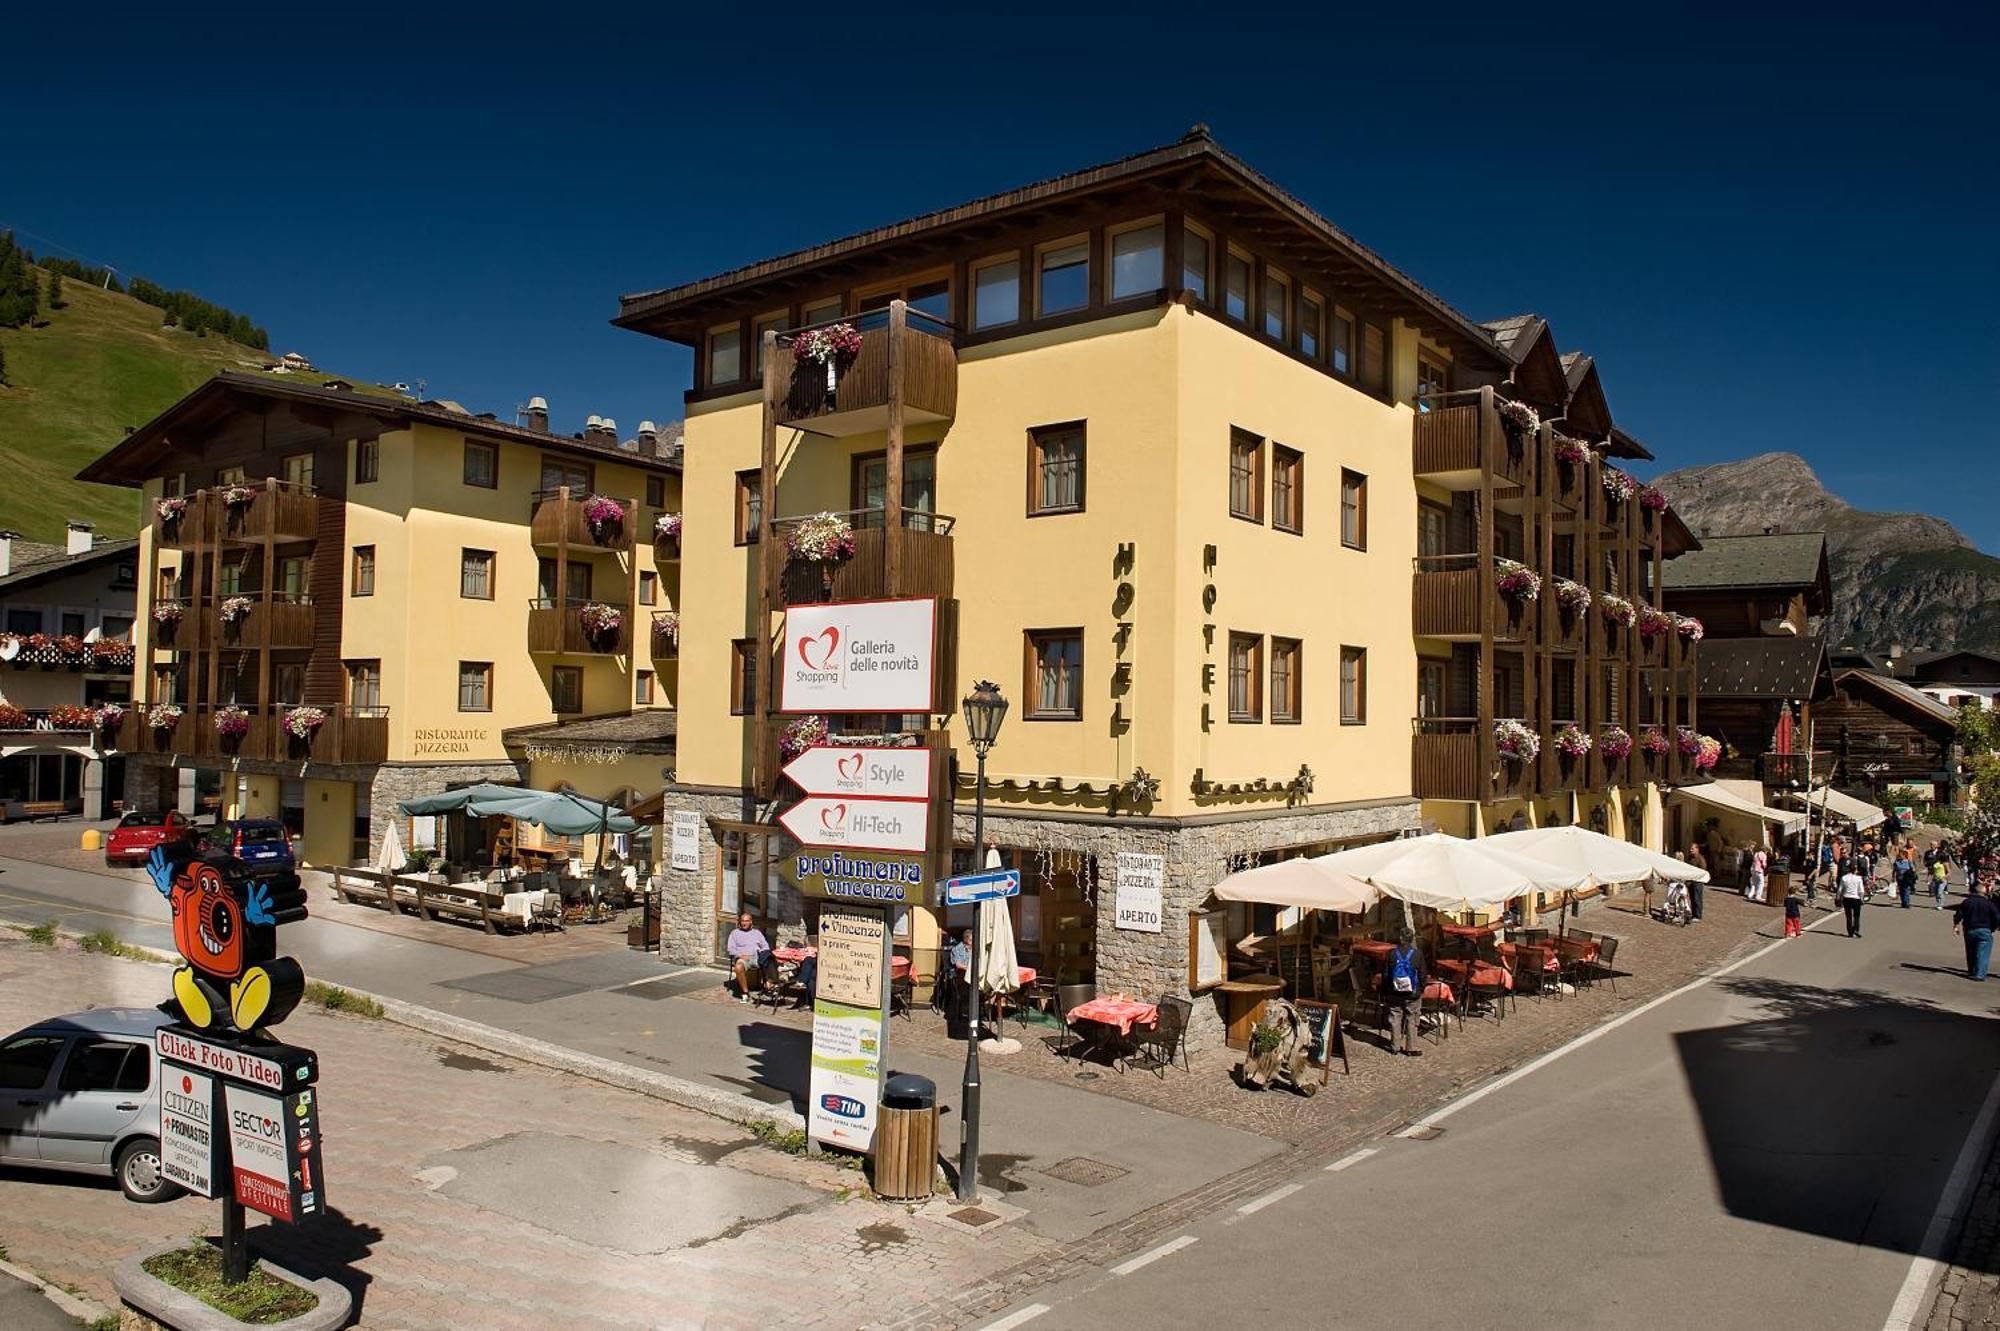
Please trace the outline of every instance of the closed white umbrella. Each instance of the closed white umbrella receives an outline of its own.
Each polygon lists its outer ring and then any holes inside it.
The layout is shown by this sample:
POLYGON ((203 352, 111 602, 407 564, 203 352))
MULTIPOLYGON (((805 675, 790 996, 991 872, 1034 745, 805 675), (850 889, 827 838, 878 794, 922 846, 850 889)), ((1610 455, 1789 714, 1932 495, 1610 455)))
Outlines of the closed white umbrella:
POLYGON ((388 825, 377 856, 374 867, 379 871, 387 873, 394 872, 406 859, 400 840, 397 823, 392 820, 388 825))
POLYGON ((1382 891, 1352 875, 1327 866, 1321 859, 1296 858, 1247 869, 1230 875, 1211 890, 1218 900, 1361 914, 1381 899, 1382 891))
POLYGON ((1571 825, 1528 829, 1497 834, 1487 838, 1489 844, 1586 874, 1598 886, 1639 882, 1649 878, 1702 882, 1710 881, 1708 872, 1687 863, 1583 827, 1571 825))
POLYGON ((1444 911, 1490 909, 1535 891, 1558 892, 1578 888, 1589 882, 1586 875, 1540 859, 1491 845, 1492 838, 1471 840, 1435 833, 1423 836, 1384 842, 1315 858, 1317 864, 1352 875, 1409 904, 1444 911))
POLYGON ((979 936, 981 946, 976 968, 982 991, 988 993, 1010 993, 1019 988, 1018 959, 1009 914, 1004 900, 990 900, 979 903, 979 936))

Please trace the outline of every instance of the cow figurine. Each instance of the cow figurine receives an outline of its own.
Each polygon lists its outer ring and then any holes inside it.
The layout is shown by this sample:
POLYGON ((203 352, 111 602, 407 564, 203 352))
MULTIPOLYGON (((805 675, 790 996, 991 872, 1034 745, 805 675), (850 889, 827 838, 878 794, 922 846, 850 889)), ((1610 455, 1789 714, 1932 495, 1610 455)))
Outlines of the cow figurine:
POLYGON ((170 905, 175 944, 185 963, 173 975, 173 989, 185 1020, 199 1029, 248 1034, 283 1021, 301 1000, 304 987, 303 970, 294 959, 276 955, 276 925, 306 918, 305 893, 296 873, 258 874, 235 856, 213 851, 199 851, 185 842, 155 847, 147 861, 148 876, 170 905))

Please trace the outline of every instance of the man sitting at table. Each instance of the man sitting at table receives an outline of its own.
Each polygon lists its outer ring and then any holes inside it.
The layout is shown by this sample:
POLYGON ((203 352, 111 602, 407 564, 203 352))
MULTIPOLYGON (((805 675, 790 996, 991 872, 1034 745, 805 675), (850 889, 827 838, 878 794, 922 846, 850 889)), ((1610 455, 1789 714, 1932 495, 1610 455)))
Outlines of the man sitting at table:
POLYGON ((762 976, 770 963, 771 947, 765 935, 755 926, 752 914, 744 910, 738 917, 738 927, 729 934, 725 943, 725 949, 732 962, 733 981, 738 1001, 748 1002, 751 988, 761 986, 762 976), (750 980, 754 971, 759 983, 753 986, 750 980))
POLYGON ((1397 945, 1385 962, 1379 981, 1384 1009, 1389 1021, 1391 1052, 1420 1057, 1421 1052, 1416 1046, 1417 1023, 1421 1013, 1421 1001, 1426 979, 1423 954, 1415 945, 1413 930, 1404 928, 1400 933, 1397 945))

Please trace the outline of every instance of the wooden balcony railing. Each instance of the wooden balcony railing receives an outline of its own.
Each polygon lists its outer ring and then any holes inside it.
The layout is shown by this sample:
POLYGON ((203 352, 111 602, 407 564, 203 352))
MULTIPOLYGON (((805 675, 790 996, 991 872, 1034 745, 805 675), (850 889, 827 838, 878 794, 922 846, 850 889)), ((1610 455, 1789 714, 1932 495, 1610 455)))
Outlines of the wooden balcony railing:
POLYGON ((654 611, 650 618, 650 634, 649 638, 651 659, 656 662, 677 660, 679 655, 679 618, 676 611, 654 611))
MULTIPOLYGON (((901 573, 892 591, 887 568, 888 540, 881 510, 862 510, 842 514, 853 527, 854 553, 845 559, 823 562, 787 558, 778 566, 771 601, 777 607, 902 596, 933 596, 947 599, 953 596, 954 568, 952 533, 953 517, 905 509, 901 534, 901 573)), ((806 517, 774 519, 772 530, 782 552, 790 534, 806 517)))
POLYGON ((1536 610, 1533 604, 1502 595, 1496 588, 1493 561, 1474 554, 1419 557, 1415 562, 1413 593, 1413 631, 1416 635, 1463 640, 1478 640, 1482 635, 1482 602, 1490 604, 1494 637, 1501 641, 1520 641, 1531 635, 1536 610))
POLYGON ((536 492, 532 498, 531 519, 531 541, 538 547, 570 546, 592 551, 629 553, 634 546, 638 509, 637 501, 563 487, 536 492), (614 520, 609 514, 613 505, 618 511, 614 520))
POLYGON ((1427 396, 1420 403, 1413 430, 1413 461, 1415 473, 1452 489, 1475 489, 1484 470, 1490 465, 1496 482, 1503 487, 1526 486, 1535 476, 1535 455, 1546 432, 1523 432, 1504 420, 1496 408, 1500 400, 1489 387, 1427 396))
POLYGON ((176 516, 171 517, 156 504, 152 522, 155 539, 162 547, 179 549, 230 542, 257 542, 268 538, 287 541, 310 541, 316 538, 318 499, 312 486, 269 478, 207 488, 185 496, 176 516))
POLYGON ((531 653, 551 653, 601 655, 629 654, 631 643, 631 607, 622 604, 582 599, 536 598, 529 603, 528 646, 531 653), (592 605, 607 607, 618 614, 617 628, 592 631, 585 626, 583 610, 592 605))
MULTIPOLYGON (((1532 796, 1539 786, 1538 762, 1519 762, 1502 758, 1495 752, 1490 732, 1474 717, 1424 717, 1417 720, 1413 737, 1412 779, 1414 796, 1421 799, 1487 801, 1532 796)), ((1543 751, 1549 749, 1548 738, 1543 736, 1543 751)))
MULTIPOLYGON (((275 593, 268 599, 260 595, 218 597, 203 613, 201 645, 248 650, 263 648, 290 649, 309 649, 314 646, 315 606, 302 594, 275 593)), ((185 617, 179 631, 186 632, 185 617)), ((176 648, 188 645, 177 641, 176 648)))
POLYGON ((216 715, 224 709, 212 703, 187 706, 172 730, 161 730, 150 724, 150 707, 135 705, 124 718, 117 733, 117 747, 124 751, 217 760, 236 758, 285 763, 376 764, 386 761, 388 750, 388 713, 386 708, 327 705, 319 707, 325 720, 306 736, 293 735, 286 724, 295 704, 242 705, 249 728, 239 735, 223 735, 215 728, 216 715))
POLYGON ((951 326, 904 307, 872 311, 778 333, 776 352, 781 383, 776 402, 776 423, 832 437, 884 430, 895 382, 900 382, 900 400, 905 424, 950 421, 956 413, 957 367, 951 326), (843 325, 851 326, 860 333, 860 347, 851 360, 834 362, 829 383, 829 366, 815 359, 799 357, 795 350, 804 334, 843 325))

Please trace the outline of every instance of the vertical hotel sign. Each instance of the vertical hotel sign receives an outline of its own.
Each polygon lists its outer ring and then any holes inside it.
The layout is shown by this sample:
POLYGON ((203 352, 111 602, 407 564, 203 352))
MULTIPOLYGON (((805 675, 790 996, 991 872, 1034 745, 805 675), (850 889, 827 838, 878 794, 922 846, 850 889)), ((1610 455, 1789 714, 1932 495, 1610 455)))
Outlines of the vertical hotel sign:
POLYGON ((821 908, 807 1128, 814 1139, 864 1152, 871 1148, 882 1084, 887 1034, 884 982, 890 966, 890 908, 828 903, 821 908))

